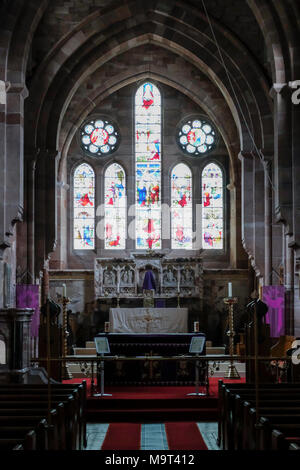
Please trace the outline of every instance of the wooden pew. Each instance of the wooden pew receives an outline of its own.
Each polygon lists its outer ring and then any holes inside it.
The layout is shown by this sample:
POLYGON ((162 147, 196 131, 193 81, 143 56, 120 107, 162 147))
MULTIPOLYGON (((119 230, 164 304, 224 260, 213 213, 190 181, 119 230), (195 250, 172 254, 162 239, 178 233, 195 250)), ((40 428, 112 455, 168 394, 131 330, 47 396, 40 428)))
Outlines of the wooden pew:
POLYGON ((20 450, 20 446, 25 450, 37 450, 36 443, 36 436, 35 431, 31 430, 22 438, 0 438, 0 451, 3 450, 20 450))
MULTIPOLYGON (((226 384, 222 381, 219 381, 219 410, 218 435, 218 444, 224 449, 230 449, 234 448, 233 431, 234 433, 235 420, 234 401, 237 394, 244 398, 255 401, 255 389, 253 384, 226 384)), ((259 391, 260 398, 267 398, 271 395, 278 398, 278 396, 284 395, 286 398, 288 393, 295 401, 299 397, 300 385, 298 384, 261 384, 259 391)))
POLYGON ((273 414, 273 415, 264 416, 260 418, 257 437, 259 450, 268 450, 272 449, 277 450, 288 450, 288 444, 284 440, 290 438, 300 438, 300 415, 273 414), (276 434, 273 437, 273 431, 278 430, 283 434, 285 438, 283 439, 276 434))
POLYGON ((46 420, 42 420, 34 426, 31 425, 27 426, 25 425, 21 426, 16 424, 9 426, 1 426, 0 431, 0 439, 15 439, 19 438, 23 439, 26 435, 28 433, 33 430, 36 434, 36 450, 41 450, 43 451, 48 450, 48 430, 46 420))
MULTIPOLYGON (((237 450, 248 448, 248 431, 253 423, 250 419, 256 420, 256 414, 252 417, 251 411, 254 407, 255 401, 250 402, 243 400, 239 395, 235 395, 235 421, 233 433, 234 449, 237 450)), ((269 413, 279 408, 284 413, 288 414, 295 411, 295 412, 300 413, 300 399, 296 402, 293 400, 274 400, 262 399, 260 402, 260 406, 259 411, 261 415, 269 413)))
MULTIPOLYGON (((86 380, 78 384, 50 384, 50 389, 51 397, 61 393, 69 393, 73 395, 75 399, 75 405, 78 409, 76 415, 78 418, 77 425, 79 429, 79 433, 75 447, 81 449, 85 447, 87 443, 86 434, 86 380)), ((8 394, 16 392, 25 395, 39 392, 42 394, 48 394, 48 384, 5 384, 0 386, 0 400, 2 395, 8 394)))
MULTIPOLYGON (((236 396, 239 395, 244 401, 248 401, 255 403, 255 391, 239 391, 239 394, 232 393, 229 389, 225 391, 224 408, 224 413, 222 427, 223 433, 222 440, 224 449, 234 449, 234 439, 235 429, 237 418, 235 408, 236 396)), ((279 390, 261 389, 259 393, 260 402, 269 401, 269 397, 272 396, 275 400, 282 397, 285 401, 286 399, 293 400, 293 404, 299 397, 299 393, 294 390, 284 389, 283 388, 279 390)))
POLYGON ((45 414, 34 416, 31 415, 27 416, 22 416, 18 415, 12 416, 3 416, 3 414, 0 414, 0 431, 3 426, 31 426, 36 429, 37 435, 37 444, 39 440, 38 432, 40 423, 46 423, 47 430, 47 434, 48 450, 59 450, 59 438, 58 415, 56 409, 50 411, 50 422, 53 424, 49 424, 44 418, 45 414))
MULTIPOLYGON (((224 449, 225 447, 225 443, 223 439, 225 432, 224 426, 227 403, 224 404, 225 397, 225 393, 228 389, 233 393, 238 393, 238 394, 247 392, 251 393, 252 390, 255 394, 255 384, 239 383, 224 383, 223 380, 219 380, 218 385, 218 408, 219 412, 218 429, 218 435, 217 442, 220 447, 224 449)), ((279 390, 285 388, 300 390, 300 384, 285 384, 287 383, 279 384, 273 384, 267 383, 265 384, 260 384, 260 389, 270 390, 277 389, 279 390)))
MULTIPOLYGON (((65 421, 66 449, 69 450, 76 450, 76 425, 77 423, 76 408, 74 403, 75 401, 73 396, 69 395, 69 396, 58 399, 55 396, 55 399, 51 400, 51 408, 58 406, 61 403, 63 403, 65 412, 65 421)), ((36 395, 33 400, 31 396, 27 396, 25 400, 22 396, 22 400, 14 399, 10 400, 6 399, 7 400, 0 399, 0 415, 2 409, 18 409, 31 408, 33 409, 38 408, 42 408, 47 409, 48 405, 48 400, 44 398, 38 398, 36 395)))
POLYGON ((291 444, 290 442, 289 449, 290 450, 298 450, 299 452, 300 448, 300 444, 298 444, 294 442, 292 442, 291 444))
MULTIPOLYGON (((66 438, 65 415, 65 409, 63 403, 58 403, 54 409, 50 410, 50 423, 47 424, 50 426, 54 426, 57 421, 57 432, 58 450, 66 450, 66 438)), ((4 418, 7 417, 24 417, 25 419, 37 416, 47 417, 48 421, 48 407, 46 406, 43 408, 23 408, 19 409, 13 408, 8 408, 0 409, 0 416, 4 418)), ((55 436, 55 429, 52 434, 55 436)))

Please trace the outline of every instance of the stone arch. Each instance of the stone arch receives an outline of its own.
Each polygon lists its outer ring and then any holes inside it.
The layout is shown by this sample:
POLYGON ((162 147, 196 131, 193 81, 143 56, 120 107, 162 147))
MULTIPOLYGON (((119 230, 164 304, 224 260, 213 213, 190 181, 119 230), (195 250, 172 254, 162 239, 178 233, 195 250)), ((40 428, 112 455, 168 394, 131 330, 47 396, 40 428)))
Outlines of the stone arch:
MULTIPOLYGON (((236 58, 238 55, 237 50, 240 54, 241 50, 236 47, 238 43, 235 39, 235 45, 236 53, 234 54, 233 55, 234 49, 232 50, 230 51, 232 52, 230 61, 232 62, 232 59, 235 54, 236 58)), ((270 114, 270 111, 268 103, 268 99, 264 98, 264 99, 267 104, 266 110, 264 114, 270 114)), ((247 75, 249 75, 249 60, 247 60, 247 64, 243 64, 244 68, 247 65, 247 75)), ((262 82, 261 81, 261 77, 258 81, 258 87, 256 87, 256 93, 258 93, 258 91, 262 82)), ((193 50, 195 49, 196 45, 193 46, 191 42, 191 46, 190 48, 186 47, 186 52, 188 49, 193 50)), ((220 74, 220 65, 215 64, 215 68, 220 74)), ((227 99, 228 97, 228 89, 226 93, 226 89, 223 85, 223 92, 226 96, 227 93, 227 99)), ((216 73, 214 73, 212 68, 211 73, 212 77, 216 78, 217 77, 216 73)), ((262 95, 265 95, 266 90, 267 86, 263 86, 263 90, 262 95)), ((163 44, 165 39, 166 38, 160 37, 160 43, 163 44)), ((214 49, 215 49, 214 44, 213 46, 212 41, 210 41, 210 47, 214 49)), ((259 97, 260 105, 261 107, 262 102, 260 94, 259 97)), ((226 81, 226 78, 223 72, 223 81, 226 81)), ((257 120, 257 113, 256 115, 256 125, 259 120, 258 118, 257 120)), ((264 119, 262 118, 261 117, 260 124, 261 125, 264 119)), ((135 45, 137 40, 132 38, 131 43, 134 39, 135 45)), ((204 50, 208 49, 207 48, 207 45, 206 43, 204 50)), ((68 65, 68 71, 70 74, 70 69, 68 65)), ((67 102, 61 98, 60 101, 67 102)), ((178 36, 183 33, 178 32, 178 36)), ((199 40, 197 44, 199 48, 199 40)), ((227 37, 229 33, 227 31, 227 37)), ((206 42, 208 42, 206 36, 206 42)), ((55 67, 55 70, 57 70, 57 67, 55 67)), ((87 70, 87 67, 85 67, 85 70, 87 70)), ((85 61, 85 66, 86 64, 86 59, 85 61)), ((148 25, 149 21, 146 24, 148 25)), ((231 44, 231 49, 232 49, 232 45, 231 44)), ((77 56, 77 60, 79 59, 77 56)), ((73 74, 73 78, 74 80, 74 76, 73 74)), ((245 86, 248 87, 248 85, 245 86)), ((199 34, 200 36, 200 31, 199 34)), ((203 40, 204 42, 204 37, 203 40)), ((222 80, 221 81, 223 84, 222 80)), ((260 133, 262 136, 261 132, 260 133)))

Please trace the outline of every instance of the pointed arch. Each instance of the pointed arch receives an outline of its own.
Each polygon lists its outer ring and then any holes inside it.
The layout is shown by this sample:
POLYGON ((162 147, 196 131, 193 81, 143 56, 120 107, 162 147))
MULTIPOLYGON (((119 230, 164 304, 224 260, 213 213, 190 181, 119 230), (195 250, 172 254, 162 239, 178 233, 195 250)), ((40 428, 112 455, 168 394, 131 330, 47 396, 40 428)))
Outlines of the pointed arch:
POLYGON ((173 169, 171 175, 171 231, 172 235, 171 240, 171 245, 172 249, 192 249, 192 234, 193 212, 192 187, 192 173, 189 167, 183 163, 178 163, 173 169))
POLYGON ((147 81, 138 88, 135 97, 135 151, 136 173, 136 249, 161 249, 161 95, 159 89, 152 83, 147 81))
POLYGON ((210 162, 203 168, 201 182, 202 180, 202 244, 204 249, 224 249, 224 203, 223 190, 224 182, 223 173, 219 165, 213 162, 210 162))
POLYGON ((105 249, 126 249, 126 211, 127 207, 126 196, 126 173, 122 166, 117 163, 112 163, 106 170, 104 175, 105 207, 105 243, 104 245, 105 249))
POLYGON ((75 250, 87 250, 95 248, 95 174, 93 169, 88 163, 82 163, 76 167, 73 177, 73 246, 75 250))

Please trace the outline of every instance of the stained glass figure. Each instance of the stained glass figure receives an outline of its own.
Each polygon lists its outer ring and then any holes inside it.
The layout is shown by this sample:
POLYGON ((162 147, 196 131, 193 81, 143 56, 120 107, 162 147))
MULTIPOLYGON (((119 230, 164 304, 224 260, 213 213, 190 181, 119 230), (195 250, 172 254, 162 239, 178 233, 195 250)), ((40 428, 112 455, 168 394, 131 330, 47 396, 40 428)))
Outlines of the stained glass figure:
POLYGON ((81 163, 76 169, 74 173, 73 188, 74 186, 73 209, 74 213, 73 222, 73 227, 74 249, 94 249, 95 245, 95 196, 95 176, 92 167, 86 163, 81 163))
POLYGON ((177 139, 178 144, 182 151, 189 155, 194 156, 204 155, 214 148, 216 140, 216 135, 214 130, 210 124, 206 120, 202 119, 190 119, 184 122, 181 126, 178 132, 177 139))
POLYGON ((191 171, 187 165, 180 163, 174 167, 171 176, 171 213, 172 241, 171 243, 172 249, 192 249, 192 179, 191 171))
POLYGON ((223 197, 223 176, 221 168, 214 163, 210 163, 203 169, 202 176, 202 245, 204 249, 223 249, 224 230, 223 197))
POLYGON ((135 146, 136 168, 136 247, 139 249, 161 249, 161 96, 157 87, 150 82, 146 82, 138 88, 135 97, 135 146))
POLYGON ((80 140, 82 149, 90 155, 97 156, 104 156, 112 153, 117 149, 119 144, 120 138, 119 132, 116 125, 109 121, 104 119, 93 119, 83 125, 80 131, 80 140))
POLYGON ((124 169, 117 163, 112 163, 107 169, 105 173, 105 249, 125 249, 126 241, 126 181, 124 169))

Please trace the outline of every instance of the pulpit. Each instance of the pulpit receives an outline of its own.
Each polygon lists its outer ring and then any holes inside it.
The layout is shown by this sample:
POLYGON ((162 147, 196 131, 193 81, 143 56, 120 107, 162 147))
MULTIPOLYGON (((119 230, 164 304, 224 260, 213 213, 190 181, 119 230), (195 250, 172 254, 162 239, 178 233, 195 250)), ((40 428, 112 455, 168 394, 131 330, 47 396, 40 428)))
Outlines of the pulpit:
MULTIPOLYGON (((106 385, 194 385, 195 379, 195 363, 192 361, 157 361, 153 360, 149 361, 122 361, 121 359, 116 361, 107 361, 105 365, 105 381, 106 385)), ((142 334, 134 333, 130 334, 124 333, 99 333, 96 337, 107 337, 109 342, 111 355, 132 357, 137 356, 169 356, 188 355, 192 336, 200 336, 205 337, 204 333, 175 333, 171 334, 155 333, 146 333, 142 334)), ((201 355, 205 355, 205 346, 201 355)))

